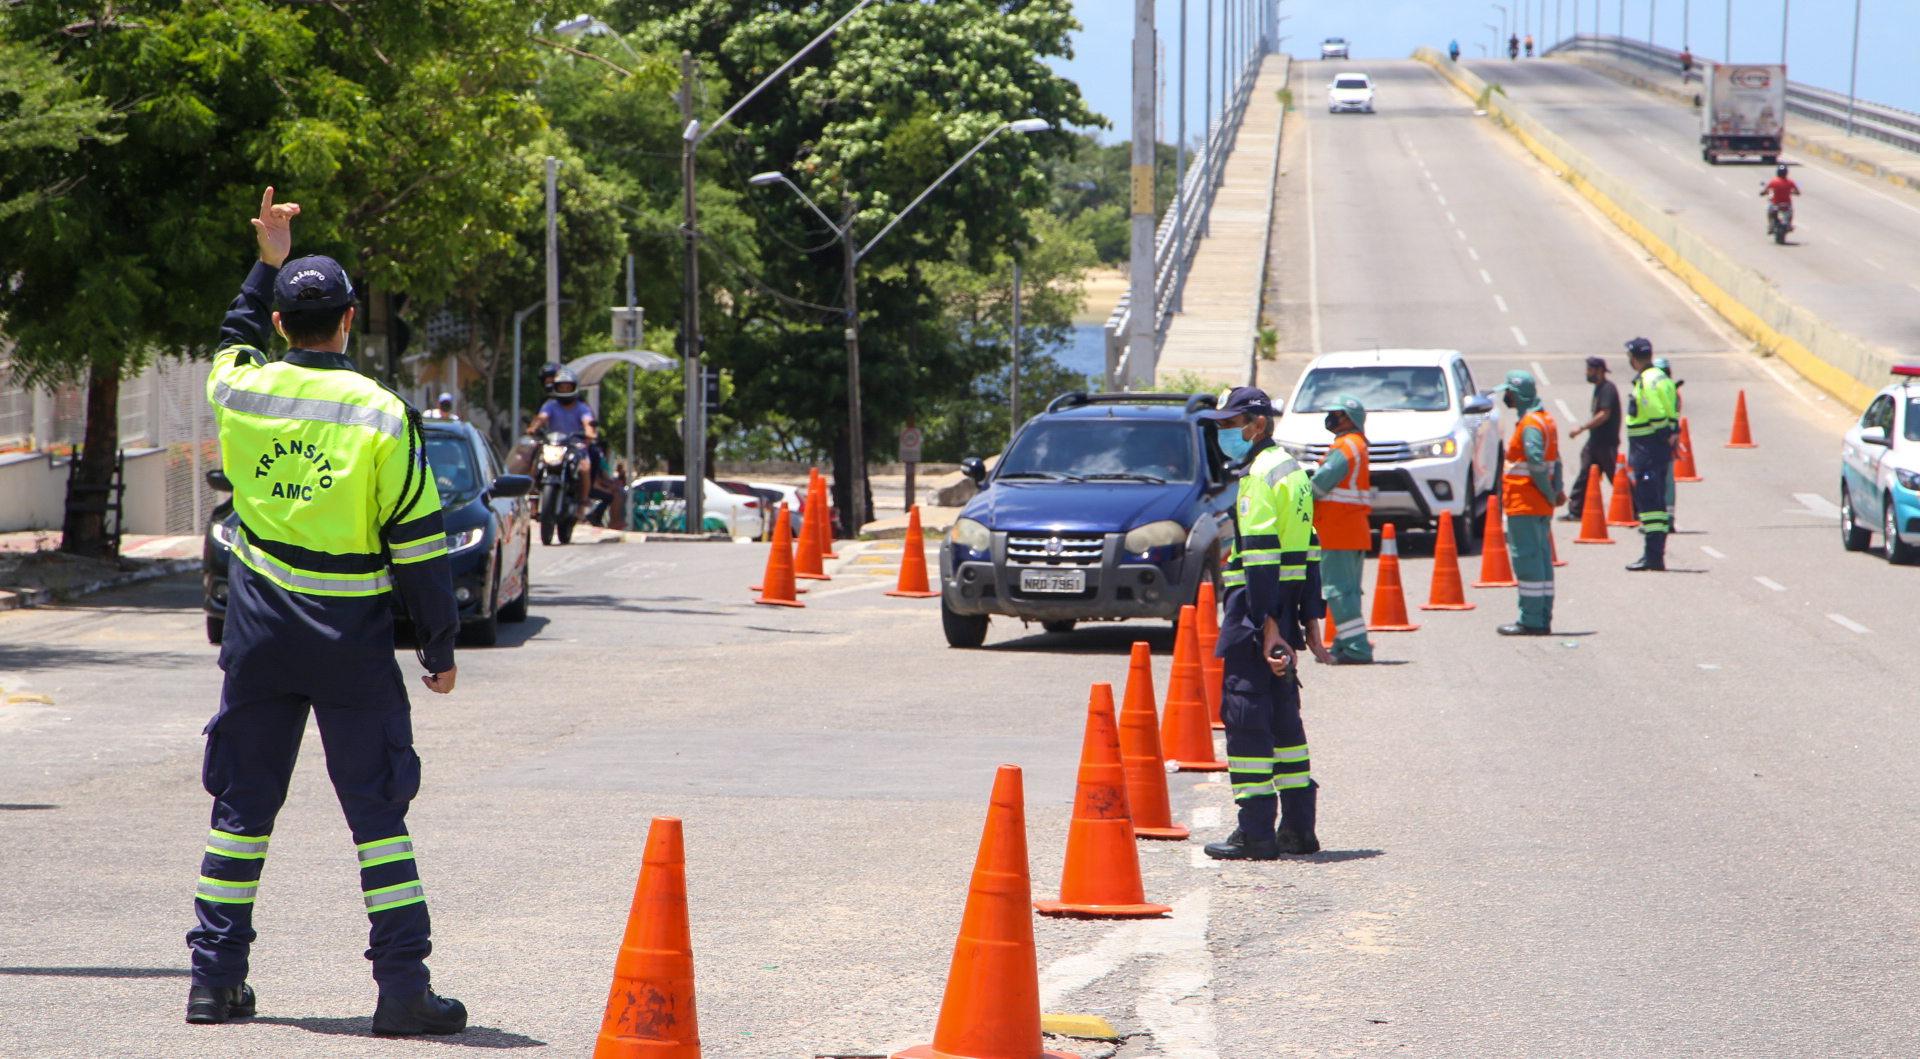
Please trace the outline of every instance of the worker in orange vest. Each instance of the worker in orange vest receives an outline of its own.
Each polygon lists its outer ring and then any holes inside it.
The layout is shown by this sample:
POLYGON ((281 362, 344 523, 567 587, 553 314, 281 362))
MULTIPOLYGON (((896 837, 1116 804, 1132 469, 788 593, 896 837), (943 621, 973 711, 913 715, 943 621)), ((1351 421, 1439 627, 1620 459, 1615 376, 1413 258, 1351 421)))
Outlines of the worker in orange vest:
POLYGON ((1542 406, 1533 376, 1525 370, 1513 370, 1499 389, 1505 391, 1504 402, 1521 415, 1506 449, 1501 501, 1507 520, 1507 535, 1513 572, 1518 585, 1519 623, 1499 626, 1501 635, 1550 635, 1554 588, 1550 526, 1554 509, 1566 501, 1557 444, 1557 426, 1542 406))
POLYGON ((1332 655, 1342 664, 1372 663, 1374 649, 1367 635, 1367 621, 1362 605, 1364 559, 1371 546, 1371 486, 1368 447, 1363 431, 1366 413, 1359 399, 1344 395, 1335 397, 1326 408, 1325 426, 1335 435, 1333 445, 1311 479, 1314 495, 1314 527, 1321 545, 1322 594, 1335 627, 1332 655))

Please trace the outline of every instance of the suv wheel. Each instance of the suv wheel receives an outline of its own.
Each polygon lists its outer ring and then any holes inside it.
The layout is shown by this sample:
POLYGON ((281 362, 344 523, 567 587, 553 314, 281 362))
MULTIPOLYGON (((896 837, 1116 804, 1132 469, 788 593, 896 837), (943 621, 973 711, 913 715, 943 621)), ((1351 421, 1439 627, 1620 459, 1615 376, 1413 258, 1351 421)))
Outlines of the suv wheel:
POLYGON ((953 648, 978 648, 984 643, 990 619, 988 615, 962 615, 951 610, 943 598, 941 607, 942 625, 947 642, 953 648))

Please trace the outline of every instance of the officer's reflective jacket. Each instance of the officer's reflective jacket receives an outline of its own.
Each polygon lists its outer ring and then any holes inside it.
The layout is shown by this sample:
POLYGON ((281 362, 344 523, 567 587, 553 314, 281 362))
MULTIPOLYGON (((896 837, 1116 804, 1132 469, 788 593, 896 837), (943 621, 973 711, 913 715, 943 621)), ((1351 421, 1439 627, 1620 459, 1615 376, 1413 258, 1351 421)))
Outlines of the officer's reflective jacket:
POLYGON ((1266 617, 1274 617, 1283 637, 1295 648, 1303 647, 1302 622, 1324 616, 1319 573, 1319 541, 1313 530, 1314 502, 1311 481, 1299 464, 1267 439, 1257 444, 1239 481, 1234 510, 1235 533, 1224 578, 1228 590, 1219 651, 1249 639, 1258 644, 1266 617))
POLYGON ((390 593, 398 588, 417 635, 421 663, 432 673, 451 669, 458 625, 439 497, 425 455, 416 415, 399 396, 359 372, 344 354, 295 349, 276 362, 264 353, 271 332, 268 306, 277 269, 257 262, 226 317, 207 392, 216 412, 222 457, 240 527, 233 537, 228 606, 220 664, 231 676, 249 683, 322 696, 331 691, 347 692, 370 677, 369 667, 394 674, 390 593))
POLYGON ((1678 407, 1676 387, 1668 376, 1655 367, 1650 366, 1635 377, 1630 393, 1626 432, 1629 437, 1642 437, 1678 431, 1678 407))

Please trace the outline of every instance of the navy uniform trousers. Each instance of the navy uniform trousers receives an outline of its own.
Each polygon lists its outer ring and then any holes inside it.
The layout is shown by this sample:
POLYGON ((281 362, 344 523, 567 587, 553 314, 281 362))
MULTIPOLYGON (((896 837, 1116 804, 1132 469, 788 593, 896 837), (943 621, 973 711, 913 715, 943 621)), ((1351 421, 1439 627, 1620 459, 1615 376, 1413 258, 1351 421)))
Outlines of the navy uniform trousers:
POLYGON ((1673 432, 1664 430, 1652 434, 1630 438, 1628 459, 1635 511, 1645 538, 1645 557, 1663 564, 1667 537, 1672 528, 1668 497, 1673 451, 1673 432))
POLYGON ((241 683, 229 676, 223 688, 220 711, 208 726, 202 783, 214 799, 210 833, 194 904, 199 925, 189 933, 193 984, 217 987, 241 985, 248 973, 248 949, 256 936, 251 917, 276 817, 285 800, 310 708, 317 720, 329 773, 357 848, 364 902, 370 923, 368 958, 382 995, 413 996, 428 988, 429 919, 404 818, 420 783, 420 762, 413 748, 409 706, 399 669, 393 665, 386 675, 372 674, 351 702, 326 701, 241 683))
POLYGON ((1299 685, 1293 680, 1277 677, 1264 659, 1259 642, 1249 639, 1223 649, 1222 719, 1225 729, 1231 781, 1243 836, 1260 842, 1274 838, 1277 814, 1280 825, 1302 834, 1314 834, 1316 797, 1300 709, 1299 685))

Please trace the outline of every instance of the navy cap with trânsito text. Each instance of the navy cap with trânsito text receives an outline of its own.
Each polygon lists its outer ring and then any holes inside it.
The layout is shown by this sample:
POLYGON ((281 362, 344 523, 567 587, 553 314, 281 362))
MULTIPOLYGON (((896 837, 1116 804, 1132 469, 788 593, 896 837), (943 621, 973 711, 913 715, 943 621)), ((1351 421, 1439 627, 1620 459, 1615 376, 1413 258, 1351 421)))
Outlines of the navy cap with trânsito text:
POLYGON ((1226 420, 1241 415, 1266 416, 1270 417, 1276 414, 1265 391, 1256 387, 1241 386, 1230 389, 1221 400, 1217 408, 1200 414, 1200 418, 1211 420, 1226 420))
POLYGON ((275 280, 275 308, 283 312, 322 309, 336 309, 352 305, 355 299, 354 290, 344 270, 337 262, 327 256, 310 256, 287 262, 280 270, 275 280))

